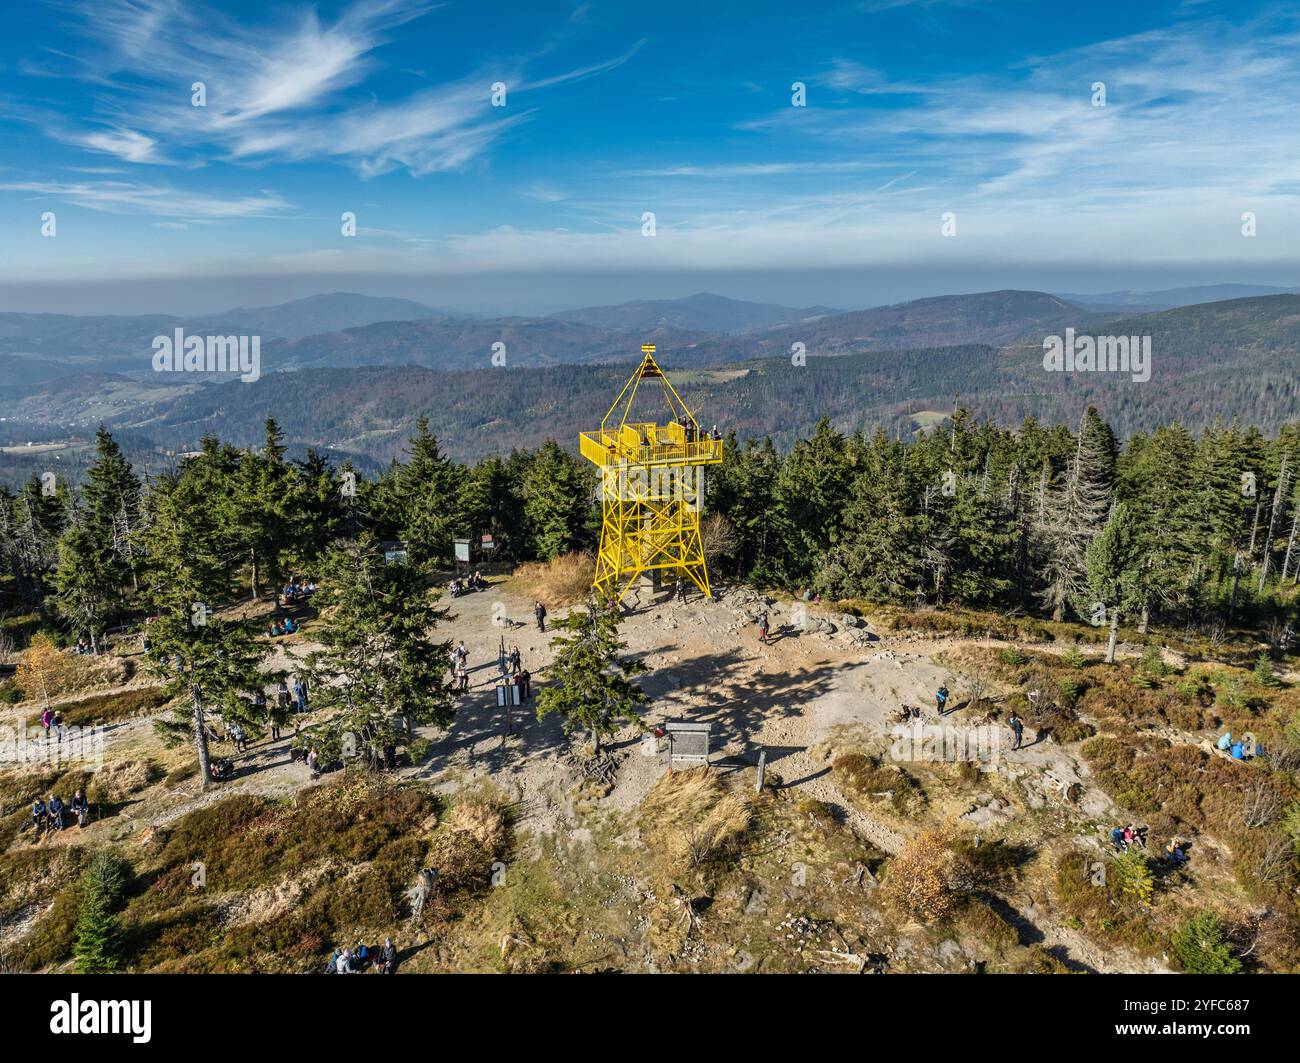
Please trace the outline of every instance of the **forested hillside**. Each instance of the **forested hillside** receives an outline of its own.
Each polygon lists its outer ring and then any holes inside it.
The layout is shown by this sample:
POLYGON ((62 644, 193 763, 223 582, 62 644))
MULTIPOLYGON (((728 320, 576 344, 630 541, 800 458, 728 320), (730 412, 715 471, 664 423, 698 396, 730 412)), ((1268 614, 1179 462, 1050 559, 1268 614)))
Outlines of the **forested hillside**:
MULTIPOLYGON (((1002 349, 988 346, 945 347, 818 358, 793 366, 790 356, 678 374, 702 420, 735 431, 741 438, 770 436, 783 448, 826 416, 842 431, 885 429, 890 435, 910 435, 916 428, 915 414, 949 413, 957 396, 980 416, 1011 427, 1030 415, 1046 424, 1073 423, 1079 409, 1095 404, 1122 438, 1178 419, 1194 432, 1243 411, 1269 432, 1300 414, 1300 354, 1170 345, 1157 333, 1153 346, 1152 379, 1141 384, 1123 375, 1045 373, 1041 345, 1002 349)), ((442 373, 413 368, 343 370, 271 375, 253 384, 230 383, 184 395, 126 423, 170 446, 194 443, 204 432, 218 430, 241 443, 254 442, 267 415, 281 420, 290 441, 315 446, 334 445, 387 460, 395 456, 419 413, 428 411, 447 448, 462 460, 521 446, 532 447, 549 438, 575 447, 577 433, 599 421, 627 374, 623 367, 557 367, 533 370, 505 369, 442 373)))
MULTIPOLYGON (((824 419, 783 454, 766 441, 728 439, 725 460, 710 478, 706 498, 729 530, 714 560, 729 576, 790 588, 810 586, 831 598, 990 607, 1095 621, 1097 612, 1168 624, 1252 624, 1260 638, 1289 639, 1300 555, 1300 427, 1267 434, 1255 427, 1218 425, 1196 436, 1177 422, 1121 442, 1096 409, 1088 408, 1074 432, 1028 420, 1013 432, 959 409, 946 426, 902 442, 883 433, 844 435, 824 419)), ((354 496, 339 493, 342 472, 317 452, 298 462, 286 459, 281 427, 268 418, 260 447, 236 446, 209 436, 198 453, 144 489, 110 435, 102 429, 84 492, 44 494, 38 478, 0 496, 9 608, 23 607, 72 635, 92 637, 138 605, 123 587, 149 584, 152 565, 171 566, 182 543, 188 564, 210 563, 256 586, 316 557, 335 536, 360 531, 406 540, 418 560, 446 562, 455 536, 493 533, 508 560, 544 559, 593 546, 598 521, 592 469, 552 442, 467 464, 451 461, 423 418, 398 461, 376 479, 360 478, 354 496)))

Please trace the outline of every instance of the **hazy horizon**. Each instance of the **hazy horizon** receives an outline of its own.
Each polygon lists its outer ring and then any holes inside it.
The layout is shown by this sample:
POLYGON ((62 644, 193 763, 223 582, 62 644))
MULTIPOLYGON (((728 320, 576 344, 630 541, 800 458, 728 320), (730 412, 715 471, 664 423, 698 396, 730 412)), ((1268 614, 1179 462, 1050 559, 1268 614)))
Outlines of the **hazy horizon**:
POLYGON ((822 305, 849 311, 931 297, 1011 289, 1090 295, 1122 291, 1151 292, 1176 288, 1230 284, 1284 287, 1300 287, 1300 265, 1239 270, 1209 264, 1104 270, 1013 266, 965 271, 940 271, 921 266, 855 270, 787 272, 729 271, 660 272, 628 275, 488 273, 456 276, 417 276, 362 274, 329 274, 172 277, 6 284, 0 291, 0 311, 84 315, 165 314, 183 316, 275 305, 312 296, 340 293, 410 299, 442 312, 497 317, 553 314, 583 307, 647 300, 679 299, 704 292, 739 300, 799 307, 822 305))

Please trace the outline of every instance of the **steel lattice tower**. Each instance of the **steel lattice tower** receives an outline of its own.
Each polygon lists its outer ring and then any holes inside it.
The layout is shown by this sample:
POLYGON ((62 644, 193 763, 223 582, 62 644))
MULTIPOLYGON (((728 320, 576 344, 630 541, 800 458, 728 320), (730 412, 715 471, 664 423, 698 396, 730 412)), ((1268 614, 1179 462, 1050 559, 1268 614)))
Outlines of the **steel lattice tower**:
POLYGON ((634 582, 646 572, 670 571, 690 579, 707 597, 711 594, 700 531, 705 465, 721 462, 723 441, 709 438, 655 361, 653 345, 643 345, 643 359, 603 419, 599 431, 580 433, 580 453, 600 468, 603 517, 594 588, 601 597, 619 601, 634 582), (641 382, 656 381, 669 413, 666 423, 631 420, 631 409, 641 382))

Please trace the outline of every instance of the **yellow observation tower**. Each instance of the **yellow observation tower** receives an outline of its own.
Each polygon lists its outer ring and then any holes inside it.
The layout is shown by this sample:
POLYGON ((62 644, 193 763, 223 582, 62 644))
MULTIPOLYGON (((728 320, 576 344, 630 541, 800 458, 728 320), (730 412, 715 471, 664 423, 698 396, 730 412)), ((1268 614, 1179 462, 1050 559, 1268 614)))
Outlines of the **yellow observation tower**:
POLYGON ((643 359, 602 421, 598 431, 580 433, 580 453, 600 468, 603 520, 594 587, 599 596, 618 601, 643 573, 667 570, 690 579, 707 597, 711 594, 699 527, 704 485, 703 466, 721 462, 723 442, 704 431, 654 359, 655 346, 642 345, 643 359), (641 383, 656 382, 668 410, 666 423, 630 420, 632 407, 641 383))

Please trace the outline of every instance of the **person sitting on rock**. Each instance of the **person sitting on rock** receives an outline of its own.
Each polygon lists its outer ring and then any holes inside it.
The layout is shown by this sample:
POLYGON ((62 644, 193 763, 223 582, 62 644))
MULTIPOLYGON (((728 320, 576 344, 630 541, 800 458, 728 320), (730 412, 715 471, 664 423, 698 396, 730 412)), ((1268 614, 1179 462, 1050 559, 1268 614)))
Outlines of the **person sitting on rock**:
POLYGON ((64 818, 65 806, 61 799, 55 794, 51 794, 47 803, 47 820, 49 829, 55 831, 61 831, 64 825, 64 818))
POLYGON ((77 789, 72 798, 69 806, 72 813, 77 819, 79 828, 84 829, 88 820, 89 810, 89 803, 82 789, 77 789))

